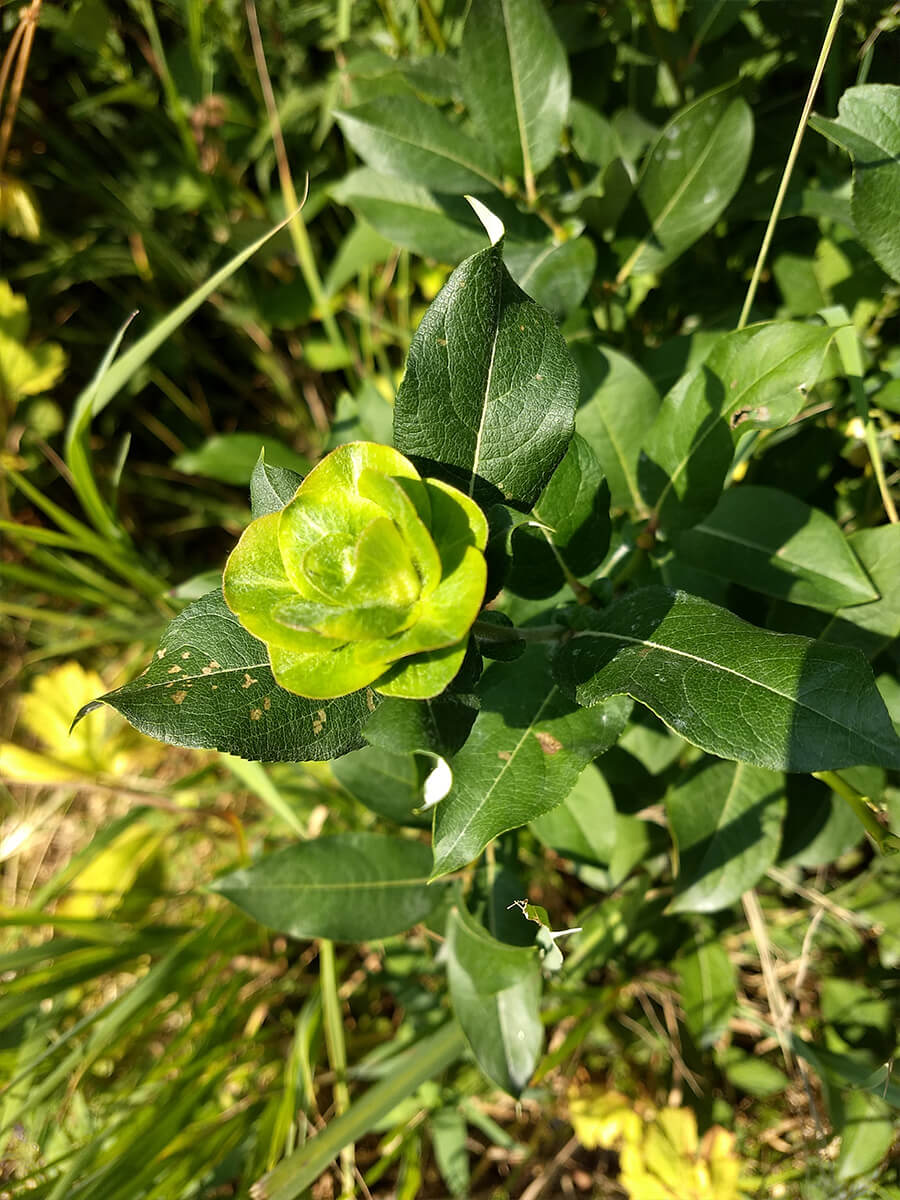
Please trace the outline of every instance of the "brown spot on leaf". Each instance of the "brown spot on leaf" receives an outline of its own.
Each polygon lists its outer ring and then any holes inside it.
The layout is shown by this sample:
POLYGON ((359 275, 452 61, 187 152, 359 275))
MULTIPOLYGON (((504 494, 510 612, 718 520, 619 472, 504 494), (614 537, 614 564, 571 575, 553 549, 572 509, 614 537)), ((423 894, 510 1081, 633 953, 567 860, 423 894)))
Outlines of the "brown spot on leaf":
POLYGON ((160 649, 156 651, 158 659, 162 659, 165 657, 166 651, 165 649, 160 649))
POLYGON ((181 704, 187 696, 187 691, 182 690, 175 693, 172 698, 174 703, 177 705, 181 704))
POLYGON ((245 671, 244 680, 241 685, 242 689, 247 689, 258 681, 257 679, 253 678, 247 673, 245 671))
POLYGON ((269 697, 265 697, 263 701, 263 707, 265 711, 269 711, 271 707, 271 701, 269 697))
POLYGON ((184 660, 188 659, 190 656, 191 651, 185 651, 181 654, 181 658, 184 660))
POLYGON ((512 753, 508 751, 498 751, 498 758, 505 762, 509 762, 512 757, 512 753))
POLYGON ((534 735, 541 747, 544 753, 550 755, 556 754, 562 747, 562 743, 555 737, 549 733, 537 731, 534 735))
POLYGON ((373 690, 370 688, 366 688, 366 702, 368 710, 372 712, 376 709, 376 704, 373 690))
POLYGON ((214 670, 221 669, 221 665, 215 660, 211 660, 209 664, 210 670, 214 670))
POLYGON ((257 721, 261 718, 262 714, 262 710, 259 708, 255 708, 250 710, 250 717, 252 721, 257 721))
POLYGON ((175 674, 181 672, 182 668, 177 664, 169 668, 167 674, 175 674))

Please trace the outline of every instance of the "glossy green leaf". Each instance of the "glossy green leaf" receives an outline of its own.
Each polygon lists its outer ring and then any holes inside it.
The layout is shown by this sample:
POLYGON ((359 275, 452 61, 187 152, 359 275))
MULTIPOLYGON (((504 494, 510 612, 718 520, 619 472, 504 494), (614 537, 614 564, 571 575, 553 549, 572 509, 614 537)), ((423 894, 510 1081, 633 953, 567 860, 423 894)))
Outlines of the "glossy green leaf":
POLYGON ((447 965, 449 989, 454 1012, 471 1046, 480 1068, 492 1082, 514 1095, 522 1093, 533 1073, 542 1047, 543 1031, 539 1011, 542 986, 537 949, 511 946, 496 940, 464 910, 452 909, 447 928, 447 965))
POLYGON ((363 805, 380 816, 399 824, 422 827, 430 824, 428 817, 414 813, 423 803, 422 785, 434 762, 426 762, 410 753, 392 753, 370 745, 342 757, 333 764, 332 770, 340 785, 363 805))
POLYGON ((587 236, 580 236, 557 244, 550 242, 522 244, 508 241, 504 257, 511 276, 522 289, 537 302, 561 320, 577 308, 586 295, 596 270, 597 256, 593 243, 587 236))
POLYGON ((287 692, 275 683, 265 645, 245 631, 226 605, 220 589, 190 604, 167 628, 151 664, 142 675, 80 710, 79 718, 102 702, 114 707, 139 731, 169 744, 220 750, 255 761, 325 761, 362 746, 361 729, 378 700, 370 690, 362 691, 332 701, 312 701, 287 692))
POLYGON ((803 406, 806 394, 816 379, 834 332, 826 327, 787 322, 773 322, 722 335, 698 367, 680 379, 665 397, 655 422, 644 441, 639 466, 639 482, 642 495, 654 509, 662 526, 671 530, 689 527, 704 517, 716 505, 739 437, 752 428, 779 428, 793 419, 803 406))
POLYGON ((545 648, 536 645, 514 663, 496 663, 485 672, 481 689, 482 706, 465 746, 452 759, 453 787, 436 808, 434 830, 435 877, 461 868, 476 857, 496 835, 525 824, 564 801, 586 765, 614 744, 624 726, 631 705, 618 698, 594 712, 579 710, 553 683, 545 648))
POLYGON ((235 485, 245 485, 249 483, 260 454, 264 450, 266 462, 271 466, 288 469, 302 475, 308 471, 311 465, 305 457, 292 450, 277 439, 249 433, 214 434, 195 450, 185 451, 178 455, 171 464, 174 469, 188 475, 196 475, 235 485))
POLYGON ((394 413, 395 444, 402 452, 420 461, 430 474, 439 472, 482 504, 505 501, 527 508, 533 504, 565 452, 573 431, 578 389, 577 372, 561 335, 549 314, 521 291, 508 275, 497 243, 461 263, 426 313, 411 344, 406 374, 397 395, 394 413))
POLYGON ((435 194, 424 187, 408 180, 381 174, 369 168, 359 168, 332 187, 332 194, 337 201, 350 206, 361 215, 383 236, 395 244, 418 254, 454 265, 484 246, 484 232, 470 206, 460 197, 435 194))
POLYGON ((324 938, 355 943, 395 935, 426 919, 443 897, 443 889, 426 886, 429 860, 429 848, 419 841, 366 833, 342 833, 288 846, 253 863, 217 879, 211 887, 265 926, 297 938, 324 938))
POLYGON ((765 874, 777 857, 786 805, 783 775, 745 763, 723 762, 703 765, 667 794, 664 804, 677 849, 678 863, 674 897, 669 910, 679 912, 715 912, 735 902, 765 874))
POLYGON ((613 797, 603 776, 596 766, 590 764, 585 767, 568 796, 556 807, 531 821, 530 828, 542 842, 564 857, 596 864, 608 864, 616 848, 616 812, 613 797))
POLYGON ((576 430, 591 446, 601 464, 609 486, 612 504, 618 508, 639 513, 645 509, 638 482, 638 465, 641 447, 658 413, 660 399, 655 387, 643 371, 622 354, 608 348, 576 343, 572 349, 581 378, 581 399, 576 415, 576 430))
POLYGON ((280 511, 294 496, 303 480, 303 476, 287 468, 268 464, 263 450, 258 458, 250 476, 251 515, 255 518, 280 511))
POLYGON ((837 524, 830 517, 788 493, 774 488, 745 485, 725 490, 714 510, 701 522, 674 539, 678 555, 684 562, 761 593, 832 612, 845 606, 867 605, 880 597, 837 524))
POLYGON ((576 577, 585 575, 600 565, 606 554, 610 540, 609 494, 599 462, 589 444, 576 433, 565 455, 532 510, 533 522, 520 524, 511 534, 512 562, 504 584, 511 592, 527 597, 550 597, 564 585, 566 571, 576 577))
POLYGON ((456 194, 483 190, 485 184, 497 185, 497 167, 492 155, 484 143, 466 134, 434 107, 407 96, 384 96, 336 114, 345 136, 367 165, 377 170, 440 191, 456 194))
POLYGON ((778 770, 811 772, 864 763, 900 767, 900 745, 865 659, 855 650, 759 629, 699 597, 649 586, 630 593, 600 613, 578 612, 580 627, 556 655, 556 675, 563 690, 588 706, 624 692, 646 705, 682 737, 710 753, 778 770))
POLYGON ((746 102, 729 90, 705 95, 679 111, 661 131, 648 152, 637 185, 636 200, 649 226, 636 243, 623 240, 618 247, 632 274, 663 270, 716 223, 737 191, 745 174, 753 141, 753 116, 746 102))
POLYGON ((541 0, 473 0, 468 10, 459 55, 459 78, 465 102, 483 139, 493 149, 505 171, 529 179, 549 165, 557 152, 569 105, 570 80, 567 56, 541 0))
POLYGON ((737 1001, 735 969, 725 948, 710 935, 703 937, 698 936, 686 945, 684 953, 679 955, 676 965, 680 979, 680 997, 686 1025, 695 1043, 702 1048, 708 1048, 716 1043, 726 1031, 737 1001))
POLYGON ((478 711, 478 697, 471 691, 465 690, 467 686, 474 688, 477 677, 468 684, 461 682, 459 691, 456 684, 466 673, 465 661, 462 670, 449 689, 437 697, 421 701, 390 697, 385 698, 367 723, 364 732, 367 742, 393 754, 407 754, 413 752, 428 752, 447 758, 457 752, 465 742, 478 711))
POLYGON ((880 593, 880 598, 870 603, 840 610, 833 615, 819 636, 832 643, 857 647, 871 659, 900 635, 900 524, 887 524, 876 528, 858 530, 848 536, 849 546, 864 566, 870 579, 880 593))
POLYGON ((900 138, 900 87, 889 84, 863 84, 846 90, 839 100, 837 121, 813 115, 809 124, 850 153, 855 163, 851 210, 854 223, 863 243, 882 268, 895 280, 900 281, 900 138))

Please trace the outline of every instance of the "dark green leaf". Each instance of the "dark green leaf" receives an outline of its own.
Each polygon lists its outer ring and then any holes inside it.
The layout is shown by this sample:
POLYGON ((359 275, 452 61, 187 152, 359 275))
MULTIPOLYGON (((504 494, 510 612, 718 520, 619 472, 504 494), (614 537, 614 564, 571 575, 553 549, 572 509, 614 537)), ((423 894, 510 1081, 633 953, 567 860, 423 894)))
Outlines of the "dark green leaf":
POLYGON ((871 659, 900 635, 900 524, 889 524, 875 528, 858 530, 848 536, 849 546, 861 562, 882 597, 870 603, 843 609, 835 613, 819 636, 832 643, 857 647, 871 659))
POLYGON ((569 122, 571 126, 571 137, 572 147, 579 158, 600 168, 606 168, 619 153, 621 149, 617 135, 609 121, 590 105, 579 99, 572 99, 569 108, 569 122))
POLYGON ((565 455, 532 510, 533 518, 540 525, 522 524, 512 534, 512 561, 505 586, 519 595, 537 598, 551 596, 563 586, 567 572, 576 577, 585 575, 600 565, 606 554, 610 540, 609 494, 599 462, 588 443, 575 434, 565 455))
POLYGON ((423 318, 411 345, 405 377, 396 398, 394 417, 395 445, 401 452, 422 462, 425 473, 437 472, 484 504, 505 501, 527 508, 534 503, 567 448, 573 429, 578 390, 577 371, 552 317, 518 288, 503 265, 499 244, 471 256, 456 269, 423 318))
POLYGON ((572 349, 581 378, 581 400, 576 415, 576 430, 591 446, 601 464, 609 486, 612 504, 618 508, 640 513, 645 509, 638 485, 638 464, 641 446, 656 418, 660 404, 658 393, 644 372, 624 356, 611 349, 576 343, 572 349))
POLYGON ((430 853, 422 842, 367 833, 342 833, 287 847, 216 880, 211 886, 260 923, 297 938, 324 938, 355 943, 395 935, 424 920, 443 899, 443 890, 426 886, 430 853))
POLYGON ((181 453, 172 462, 172 467, 185 474, 202 476, 235 485, 249 484, 255 466, 262 451, 271 466, 290 469, 294 472, 307 473, 310 467, 308 460, 282 443, 278 439, 250 433, 215 434, 197 449, 181 453))
POLYGON ((250 478, 251 515, 255 519, 264 515, 280 511, 293 497, 302 482, 303 477, 295 472, 266 462, 265 451, 261 451, 250 478))
MULTIPOLYGON (((702 522, 677 537, 675 543, 679 558, 692 565, 764 594, 832 612, 844 606, 867 605, 879 596, 836 523, 821 511, 779 489, 745 485, 724 491, 715 509, 702 522)), ((900 569, 900 541, 896 541, 900 569)))
POLYGON ((519 1095, 533 1074, 543 1041, 543 1031, 540 1019, 541 976, 537 951, 508 945, 496 940, 466 912, 453 908, 447 928, 448 981, 454 1012, 472 1048, 479 1066, 490 1080, 513 1095, 519 1095))
POLYGON ((333 764, 332 770, 338 781, 353 797, 372 811, 389 820, 406 825, 423 827, 430 824, 428 817, 414 813, 423 803, 422 785, 426 776, 433 766, 433 762, 426 763, 411 753, 392 753, 370 745, 342 757, 333 764))
POLYGON ((726 1031, 737 1001, 735 970, 725 948, 711 936, 698 937, 691 941, 676 962, 681 983, 680 992, 685 1023, 696 1044, 702 1048, 707 1048, 715 1044, 726 1031))
POLYGON ((505 171, 530 179, 550 163, 557 152, 569 104, 570 80, 566 53, 540 0, 471 0, 459 55, 459 76, 465 102, 483 138, 496 153, 505 171))
POLYGON ((669 909, 679 912, 713 912, 728 906, 757 883, 776 860, 786 804, 782 774, 744 763, 719 762, 703 766, 665 796, 666 809, 678 853, 678 871, 675 884, 676 895, 669 909))
POLYGON ((578 612, 583 627, 558 651, 556 669, 561 688, 587 706, 624 692, 643 703, 685 739, 712 754, 775 769, 810 772, 864 763, 900 767, 900 745, 865 659, 858 651, 754 628, 727 611, 686 593, 648 586, 625 596, 601 613, 578 612))
MULTIPOLYGON (((404 179, 383 175, 369 168, 361 168, 351 173, 332 188, 334 199, 355 209, 383 236, 395 244, 421 255, 454 265, 484 245, 484 231, 468 203, 456 196, 437 196, 422 186, 404 179)), ((486 203, 496 207, 496 199, 484 197, 486 203)))
POLYGON ((382 235, 365 221, 358 221, 341 243, 332 261, 325 280, 325 295, 331 298, 360 273, 377 264, 385 262, 393 252, 394 248, 393 242, 382 235))
POLYGON ((411 97, 383 96, 346 111, 337 111, 336 116, 347 139, 368 165, 378 170, 439 191, 458 194, 483 190, 485 183, 497 185, 496 163, 484 143, 468 136, 436 109, 411 97))
POLYGON ((667 123, 648 152, 637 186, 636 200, 649 227, 636 243, 622 239, 618 248, 632 273, 661 271, 716 223, 737 191, 746 170, 753 141, 753 116, 746 102, 729 91, 708 94, 686 106, 667 123))
POLYGON ((265 646, 243 629, 217 589, 191 604, 168 625, 152 663, 140 677, 83 708, 75 720, 103 702, 118 710, 137 730, 170 744, 220 750, 255 761, 321 761, 335 758, 363 745, 361 730, 378 699, 367 689, 333 700, 315 702, 285 691, 274 682, 265 646))
POLYGON ((826 327, 787 322, 774 322, 723 335, 698 367, 678 381, 665 398, 658 416, 643 445, 639 470, 640 489, 646 501, 654 507, 661 525, 673 530, 689 527, 706 515, 716 504, 739 437, 751 428, 778 428, 788 423, 802 408, 806 394, 816 378, 834 332, 826 327))
POLYGON ((783 830, 779 861, 793 863, 810 869, 830 864, 862 840, 863 828, 852 808, 840 797, 819 781, 807 776, 792 776, 789 782, 787 814, 783 830))
POLYGON ((568 795, 585 766, 614 743, 625 724, 630 707, 625 699, 617 699, 596 712, 581 711, 554 686, 545 650, 536 645, 514 664, 496 664, 486 671, 482 687, 482 707, 465 746, 451 761, 453 787, 436 809, 434 832, 435 876, 465 867, 498 834, 525 824, 556 806, 568 795))
POLYGON ((596 864, 608 864, 616 848, 616 811, 612 795, 602 774, 593 764, 589 764, 579 777, 573 789, 561 804, 531 822, 530 828, 542 842, 564 857, 596 864))
POLYGON ((850 88, 841 96, 838 105, 838 119, 834 121, 815 116, 810 119, 813 127, 849 152, 854 159, 854 178, 851 211, 860 239, 882 268, 895 280, 900 281, 900 239, 897 231, 900 224, 900 86, 885 84, 866 84, 850 88))
POLYGON ((596 269, 597 253, 589 237, 581 236, 556 244, 547 242, 536 244, 507 243, 505 260, 510 273, 517 284, 539 304, 546 308, 558 319, 562 320, 578 306, 585 297, 596 269))

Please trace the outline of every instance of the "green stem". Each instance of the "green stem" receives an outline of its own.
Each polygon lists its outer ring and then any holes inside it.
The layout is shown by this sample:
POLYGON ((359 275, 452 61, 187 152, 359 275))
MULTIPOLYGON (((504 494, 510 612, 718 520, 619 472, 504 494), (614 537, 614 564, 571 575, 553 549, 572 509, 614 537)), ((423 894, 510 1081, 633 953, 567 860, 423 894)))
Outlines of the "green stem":
POLYGON ((883 460, 863 383, 864 369, 856 330, 849 323, 849 316, 841 306, 822 310, 822 315, 830 325, 837 327, 835 340, 854 403, 856 414, 864 427, 864 438, 884 508, 890 522, 896 525, 900 520, 886 478, 883 460))
POLYGON ((737 326, 738 331, 743 329, 747 323, 777 223, 799 152, 814 99, 835 38, 845 0, 835 0, 833 12, 825 36, 810 86, 782 177, 737 326))
POLYGON ((870 839, 879 853, 892 853, 900 849, 900 840, 881 825, 877 817, 877 809, 870 799, 858 791, 834 771, 813 772, 814 777, 827 785, 848 804, 863 826, 870 839))
MULTIPOLYGON (((319 945, 320 986, 325 1037, 330 1065, 335 1077, 333 1088, 334 1108, 338 1118, 344 1115, 350 1107, 349 1089, 347 1083, 347 1064, 342 1015, 338 992, 336 964, 333 941, 321 939, 319 945)), ((354 1177, 355 1157, 354 1146, 352 1141, 342 1146, 340 1151, 341 1169, 341 1200, 354 1196, 354 1177)))
POLYGON ((419 1086, 453 1063, 465 1049, 465 1039, 459 1026, 451 1020, 432 1036, 419 1042, 397 1063, 390 1074, 371 1087, 341 1116, 330 1122, 324 1130, 283 1161, 251 1189, 252 1200, 295 1200, 316 1181, 345 1145, 352 1144, 369 1132, 378 1121, 417 1090, 419 1086))
POLYGON ((298 264, 330 342, 336 347, 343 348, 344 344, 316 265, 314 253, 306 225, 301 213, 287 155, 277 106, 267 66, 254 0, 246 0, 246 10, 254 59, 268 117, 275 152, 280 184, 286 213, 292 213, 288 226, 298 264))
POLYGON ((518 641, 533 642, 549 642, 559 640, 567 630, 566 626, 558 625, 552 625, 528 628, 512 627, 498 625, 485 621, 476 621, 472 627, 472 632, 482 640, 500 642, 514 642, 518 641))

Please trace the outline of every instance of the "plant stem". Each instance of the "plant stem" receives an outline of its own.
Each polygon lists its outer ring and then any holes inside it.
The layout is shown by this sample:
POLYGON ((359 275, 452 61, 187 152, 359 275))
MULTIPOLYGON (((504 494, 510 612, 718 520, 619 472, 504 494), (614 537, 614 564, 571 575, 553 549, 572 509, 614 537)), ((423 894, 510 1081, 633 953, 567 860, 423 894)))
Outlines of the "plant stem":
POLYGON ((343 339, 332 312, 315 262, 315 258, 305 222, 300 211, 286 150, 277 106, 266 62, 254 0, 246 0, 246 10, 254 59, 270 125, 277 163, 280 184, 286 212, 291 214, 289 228, 299 267, 318 311, 329 340, 335 347, 343 347, 343 339))
POLYGON ((549 642, 559 640, 567 630, 566 626, 558 625, 552 625, 527 628, 501 626, 485 621, 475 621, 472 627, 472 632, 482 640, 500 642, 514 642, 518 641, 533 642, 549 642))
POLYGON ((890 522, 896 524, 900 519, 886 480, 883 459, 878 443, 874 424, 870 415, 868 401, 863 384, 864 370, 856 330, 849 323, 849 316, 842 307, 823 310, 822 314, 828 323, 838 327, 835 336, 835 343, 839 352, 858 417, 864 427, 864 437, 884 508, 890 522))
POLYGON ((900 849, 900 840, 881 825, 876 816, 877 811, 872 801, 857 790, 834 771, 813 772, 814 777, 827 785, 847 803, 860 821, 870 839, 879 853, 892 853, 900 849))
POLYGON ((742 330, 747 323, 774 233, 800 148, 814 99, 829 55, 834 41, 845 0, 836 0, 833 11, 825 36, 809 89, 771 213, 738 322, 737 329, 742 330))
MULTIPOLYGON (((341 1117, 351 1107, 346 1076, 347 1060, 342 1017, 338 993, 336 965, 333 941, 321 938, 319 947, 320 984, 324 1029, 329 1062, 335 1077, 333 1088, 334 1107, 337 1117, 341 1117)), ((341 1200, 354 1196, 354 1178, 355 1156, 354 1146, 352 1141, 342 1147, 340 1152, 341 1168, 341 1200)))

